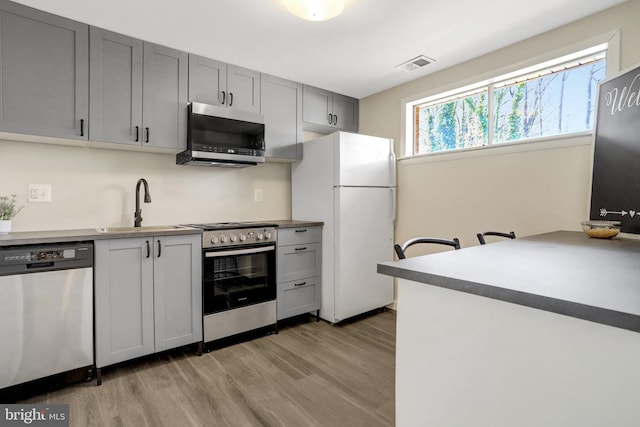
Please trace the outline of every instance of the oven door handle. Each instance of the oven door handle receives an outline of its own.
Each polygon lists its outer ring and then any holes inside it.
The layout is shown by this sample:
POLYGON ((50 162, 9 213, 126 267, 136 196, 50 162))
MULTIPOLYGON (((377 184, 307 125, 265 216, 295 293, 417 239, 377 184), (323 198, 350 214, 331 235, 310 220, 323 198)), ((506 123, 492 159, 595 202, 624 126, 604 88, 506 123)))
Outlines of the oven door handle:
POLYGON ((275 246, 266 246, 268 247, 263 247, 248 249, 231 250, 229 251, 225 250, 212 252, 206 252, 205 255, 206 258, 218 257, 238 255, 252 254, 271 251, 275 250, 275 246))

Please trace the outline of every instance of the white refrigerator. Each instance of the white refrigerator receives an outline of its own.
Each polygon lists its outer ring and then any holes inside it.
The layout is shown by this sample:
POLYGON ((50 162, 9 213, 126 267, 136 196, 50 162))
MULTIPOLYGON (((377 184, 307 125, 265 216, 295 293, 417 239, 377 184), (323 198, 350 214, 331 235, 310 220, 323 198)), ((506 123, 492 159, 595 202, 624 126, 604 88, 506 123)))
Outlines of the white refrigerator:
POLYGON ((292 219, 323 221, 322 262, 322 287, 320 317, 332 323, 338 323, 348 318, 394 303, 393 278, 377 274, 377 263, 393 259, 394 226, 396 205, 396 174, 393 140, 389 139, 343 132, 336 132, 303 144, 303 161, 292 164, 292 219))

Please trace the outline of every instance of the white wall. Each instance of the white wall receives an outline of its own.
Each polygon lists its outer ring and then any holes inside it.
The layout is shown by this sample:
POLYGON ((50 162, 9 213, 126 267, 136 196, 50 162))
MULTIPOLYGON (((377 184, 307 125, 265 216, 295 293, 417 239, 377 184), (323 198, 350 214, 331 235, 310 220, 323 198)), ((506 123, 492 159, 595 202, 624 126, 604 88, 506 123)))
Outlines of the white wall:
POLYGON ((396 421, 397 427, 416 426, 442 427, 493 426, 543 427, 636 427, 640 416, 640 397, 637 391, 640 380, 640 373, 636 367, 640 352, 640 333, 444 288, 401 279, 399 283, 396 347, 396 421))
POLYGON ((149 184, 152 204, 142 204, 144 225, 157 225, 220 221, 290 219, 290 165, 285 163, 270 163, 242 169, 227 169, 176 165, 173 154, 158 154, 0 140, 0 195, 16 193, 24 209, 14 218, 13 231, 23 231, 86 228, 133 225, 135 205, 135 186, 138 178, 146 178, 149 184), (52 184, 52 203, 26 203, 28 184, 52 184), (254 191, 257 187, 263 190, 264 198, 263 202, 254 202, 254 191))
MULTIPOLYGON (((463 246, 476 245, 475 233, 491 229, 515 232, 520 236, 561 229, 580 230, 579 222, 587 218, 591 168, 591 137, 582 137, 570 141, 561 148, 554 148, 554 141, 529 146, 533 151, 521 151, 512 147, 492 148, 477 156, 447 154, 435 156, 426 161, 408 160, 400 161, 398 167, 398 219, 396 227, 396 241, 400 242, 414 236, 425 235, 449 238, 459 237, 463 246)), ((640 62, 640 0, 631 0, 621 5, 555 30, 437 73, 360 100, 360 132, 367 134, 394 138, 400 153, 403 100, 424 93, 435 93, 472 83, 513 68, 531 59, 572 46, 613 31, 621 30, 620 68, 624 69, 640 62)))

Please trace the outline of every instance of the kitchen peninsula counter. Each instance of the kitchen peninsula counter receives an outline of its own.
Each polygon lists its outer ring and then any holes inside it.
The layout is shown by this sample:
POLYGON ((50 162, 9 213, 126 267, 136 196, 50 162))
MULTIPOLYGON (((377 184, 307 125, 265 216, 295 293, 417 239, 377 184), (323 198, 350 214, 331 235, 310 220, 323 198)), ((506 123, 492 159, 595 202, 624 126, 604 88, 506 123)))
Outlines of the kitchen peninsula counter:
POLYGON ((523 238, 509 240, 453 251, 378 264, 379 273, 526 306, 634 331, 640 333, 640 240, 619 237, 612 239, 594 239, 581 232, 559 231, 523 238))
POLYGON ((481 426, 562 426, 599 427, 604 425, 636 426, 640 416, 640 371, 637 367, 640 351, 640 240, 619 237, 609 240, 592 239, 580 232, 561 231, 379 264, 377 272, 398 277, 396 356, 396 426, 428 425, 432 427, 481 426))

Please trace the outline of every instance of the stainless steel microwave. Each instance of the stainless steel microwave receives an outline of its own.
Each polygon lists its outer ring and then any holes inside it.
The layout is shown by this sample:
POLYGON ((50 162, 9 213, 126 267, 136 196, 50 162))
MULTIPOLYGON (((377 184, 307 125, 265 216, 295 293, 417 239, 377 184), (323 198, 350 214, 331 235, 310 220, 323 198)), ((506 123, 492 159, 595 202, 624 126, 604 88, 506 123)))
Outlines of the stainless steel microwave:
POLYGON ((176 164, 207 166, 243 167, 265 163, 264 117, 258 114, 234 110, 227 108, 193 102, 188 105, 187 120, 187 150, 177 154, 176 164))

